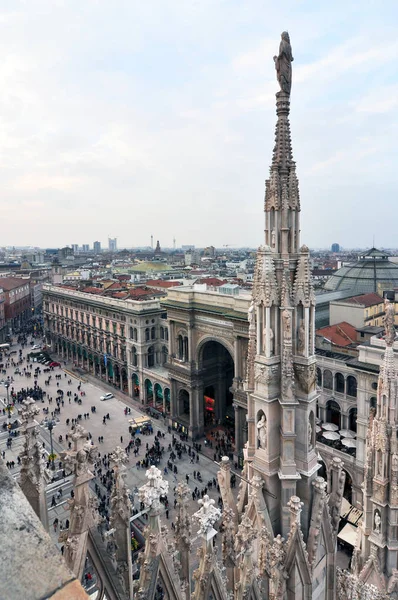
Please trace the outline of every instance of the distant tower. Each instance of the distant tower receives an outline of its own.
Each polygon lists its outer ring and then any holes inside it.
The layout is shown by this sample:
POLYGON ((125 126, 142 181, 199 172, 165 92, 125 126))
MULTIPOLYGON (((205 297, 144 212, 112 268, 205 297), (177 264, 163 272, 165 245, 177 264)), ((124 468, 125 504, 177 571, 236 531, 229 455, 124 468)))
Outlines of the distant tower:
POLYGON ((93 251, 95 255, 97 255, 101 253, 101 242, 97 241, 96 240, 93 244, 93 251))
POLYGON ((175 251, 176 247, 176 239, 174 236, 173 241, 173 248, 175 251))
POLYGON ((339 253, 340 251, 340 245, 337 243, 333 243, 331 247, 331 252, 335 253, 339 253))
POLYGON ((151 247, 153 251, 153 235, 151 235, 151 247))
POLYGON ((154 254, 157 255, 157 254, 161 254, 161 248, 159 242, 159 240, 157 240, 157 243, 154 254))
POLYGON ((110 252, 116 252, 117 250, 117 238, 108 238, 108 248, 110 252))

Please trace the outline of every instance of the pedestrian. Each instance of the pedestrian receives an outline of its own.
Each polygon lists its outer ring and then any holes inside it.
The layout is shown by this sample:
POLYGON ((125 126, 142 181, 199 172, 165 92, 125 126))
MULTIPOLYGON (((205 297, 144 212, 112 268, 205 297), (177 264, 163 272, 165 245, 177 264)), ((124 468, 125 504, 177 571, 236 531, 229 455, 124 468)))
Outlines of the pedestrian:
POLYGON ((121 436, 120 439, 121 443, 123 443, 123 436, 121 436))
POLYGON ((56 500, 54 495, 52 496, 51 507, 55 507, 56 505, 56 500))
POLYGON ((165 512, 166 514, 166 519, 169 519, 169 511, 167 508, 165 512))

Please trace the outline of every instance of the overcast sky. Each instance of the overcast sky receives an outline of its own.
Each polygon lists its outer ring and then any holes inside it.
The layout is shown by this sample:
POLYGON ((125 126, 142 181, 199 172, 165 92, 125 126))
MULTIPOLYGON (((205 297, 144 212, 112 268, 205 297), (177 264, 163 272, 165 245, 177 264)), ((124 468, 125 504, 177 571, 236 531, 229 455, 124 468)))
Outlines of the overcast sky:
POLYGON ((289 30, 294 57, 291 117, 293 148, 300 184, 302 215, 302 241, 315 248, 337 242, 346 247, 371 245, 374 234, 377 246, 398 246, 397 231, 397 156, 398 44, 396 32, 398 10, 396 1, 225 0, 0 0, 0 194, 1 244, 56 246, 107 241, 108 235, 117 237, 119 247, 149 245, 151 233, 164 247, 183 244, 257 246, 263 242, 263 197, 274 143, 276 78, 272 56, 277 53, 281 30, 289 30))

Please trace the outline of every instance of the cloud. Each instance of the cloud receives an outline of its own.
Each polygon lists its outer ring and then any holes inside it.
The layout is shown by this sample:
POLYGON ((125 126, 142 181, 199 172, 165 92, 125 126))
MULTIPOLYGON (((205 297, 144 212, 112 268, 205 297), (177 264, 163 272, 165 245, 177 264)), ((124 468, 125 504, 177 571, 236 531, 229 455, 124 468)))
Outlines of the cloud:
MULTIPOLYGON (((91 2, 37 0, 34 4, 16 2, 9 13, 0 9, 0 157, 2 200, 3 244, 61 245, 74 242, 85 243, 116 234, 121 246, 148 244, 152 233, 166 247, 176 236, 177 243, 259 245, 263 238, 262 215, 264 187, 274 143, 276 78, 272 57, 278 50, 280 31, 289 28, 294 52, 291 118, 293 148, 301 181, 303 241, 313 246, 327 243, 321 222, 325 222, 345 246, 350 238, 360 236, 379 224, 373 210, 371 224, 362 223, 360 233, 335 210, 339 202, 345 212, 360 202, 364 208, 374 206, 374 181, 384 180, 386 188, 377 206, 384 211, 397 186, 395 138, 398 79, 395 68, 398 46, 390 32, 396 16, 396 5, 387 1, 383 11, 367 0, 360 14, 339 0, 329 5, 288 1, 281 6, 262 0, 240 3, 218 0, 167 0, 91 2)), ((390 228, 383 225, 386 242, 396 240, 392 217, 390 228)))

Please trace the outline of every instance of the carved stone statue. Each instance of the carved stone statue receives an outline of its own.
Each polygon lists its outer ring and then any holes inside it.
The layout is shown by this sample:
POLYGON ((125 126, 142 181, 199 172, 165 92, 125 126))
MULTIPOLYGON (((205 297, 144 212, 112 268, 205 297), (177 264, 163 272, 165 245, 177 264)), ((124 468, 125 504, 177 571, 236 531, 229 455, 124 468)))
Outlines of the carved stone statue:
POLYGON ((265 415, 262 415, 261 419, 259 420, 257 424, 258 436, 259 443, 261 448, 266 449, 267 447, 267 424, 266 420, 265 415))
POLYGON ((271 232, 271 247, 274 248, 276 247, 276 235, 275 230, 274 228, 271 232))
MULTIPOLYGON (((269 332, 270 344, 270 354, 273 355, 274 351, 274 334, 272 328, 270 327, 268 331, 269 332)), ((263 331, 263 336, 264 352, 266 348, 267 332, 267 328, 265 327, 263 331)))
POLYGON ((311 449, 313 445, 312 442, 312 432, 313 434, 311 422, 309 420, 308 425, 308 443, 309 449, 311 449))
POLYGON ((303 356, 305 349, 305 326, 303 318, 300 322, 298 333, 298 353, 303 356))
POLYGON ((286 338, 290 338, 291 336, 291 316, 290 311, 285 309, 282 314, 282 317, 284 325, 284 337, 286 338))
POLYGON ((279 55, 274 57, 275 66, 277 74, 277 78, 282 92, 290 95, 292 79, 292 73, 291 62, 293 61, 292 50, 290 43, 290 38, 288 32, 283 32, 281 35, 281 40, 279 48, 279 55))
POLYGON ((379 512, 377 511, 375 511, 374 518, 374 529, 375 533, 380 533, 381 521, 381 517, 379 512))

